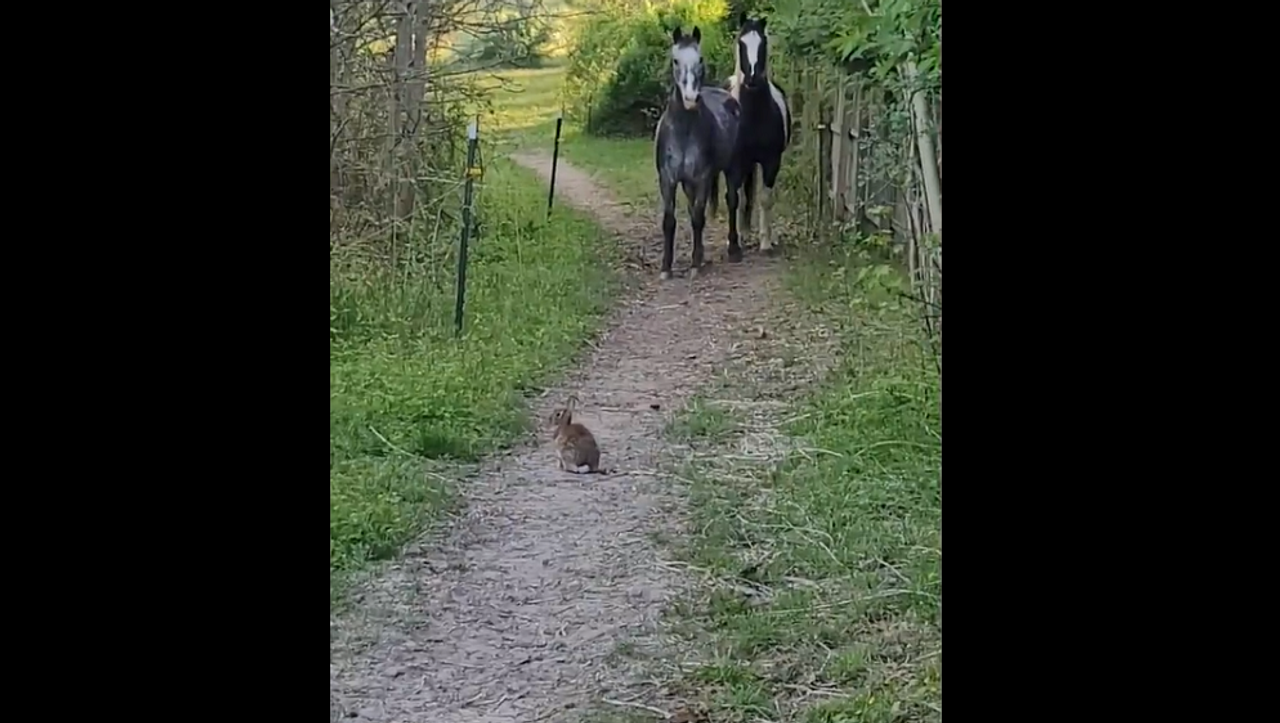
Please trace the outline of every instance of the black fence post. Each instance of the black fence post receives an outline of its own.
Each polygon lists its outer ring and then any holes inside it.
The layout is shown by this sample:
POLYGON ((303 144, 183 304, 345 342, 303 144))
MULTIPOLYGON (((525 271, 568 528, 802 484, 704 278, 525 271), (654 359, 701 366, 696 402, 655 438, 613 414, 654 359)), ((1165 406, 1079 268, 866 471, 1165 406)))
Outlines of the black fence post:
POLYGON ((455 311, 455 335, 460 335, 463 327, 463 316, 466 285, 466 274, 468 255, 468 245, 472 227, 473 184, 475 179, 482 174, 482 170, 475 166, 478 141, 478 119, 467 126, 467 151, 466 174, 462 212, 462 227, 458 260, 456 304, 455 311))
POLYGON ((563 110, 562 108, 556 119, 555 135, 553 153, 553 159, 551 171, 547 210, 547 218, 549 219, 552 209, 557 171, 558 163, 558 156, 560 144, 563 119, 563 110))

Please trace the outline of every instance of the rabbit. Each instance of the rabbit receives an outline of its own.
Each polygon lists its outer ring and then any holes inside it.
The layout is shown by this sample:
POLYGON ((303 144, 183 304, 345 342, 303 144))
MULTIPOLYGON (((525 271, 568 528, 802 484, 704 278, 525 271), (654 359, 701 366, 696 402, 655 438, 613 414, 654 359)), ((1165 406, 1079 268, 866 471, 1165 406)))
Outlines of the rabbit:
POLYGON ((570 407, 561 407, 551 415, 549 422, 555 429, 554 443, 557 451, 558 466, 562 470, 580 474, 585 473, 610 474, 607 470, 600 467, 600 453, 595 439, 589 430, 581 424, 572 422, 572 412, 570 407))

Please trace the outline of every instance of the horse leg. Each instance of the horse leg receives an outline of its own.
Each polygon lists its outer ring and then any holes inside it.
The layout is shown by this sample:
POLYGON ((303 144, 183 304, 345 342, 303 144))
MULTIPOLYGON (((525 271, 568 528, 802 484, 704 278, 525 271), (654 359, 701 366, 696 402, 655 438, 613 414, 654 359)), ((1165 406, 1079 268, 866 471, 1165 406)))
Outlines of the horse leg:
MULTIPOLYGON (((710 189, 707 204, 710 218, 714 219, 718 218, 718 208, 719 182, 720 172, 712 173, 710 184, 710 189)), ((726 181, 728 180, 726 173, 726 181)))
POLYGON ((726 170, 726 204, 728 212, 728 259, 732 262, 740 262, 743 256, 738 229, 739 191, 741 184, 741 175, 737 169, 726 170))
POLYGON ((744 164, 741 186, 745 202, 740 207, 739 227, 743 244, 749 244, 752 236, 752 216, 755 211, 755 183, 756 175, 754 163, 749 162, 744 164))
POLYGON ((670 279, 673 259, 674 245, 674 238, 676 227, 675 207, 676 203, 676 181, 665 178, 660 178, 660 191, 662 199, 662 213, 663 249, 660 276, 661 281, 670 279))
POLYGON ((690 274, 690 279, 695 278, 704 261, 703 235, 706 219, 706 208, 711 186, 710 179, 699 182, 685 182, 683 186, 686 197, 689 203, 693 236, 693 245, 690 274))
POLYGON ((762 251, 771 252, 773 247, 772 220, 773 194, 775 185, 780 169, 780 154, 776 154, 767 160, 761 163, 760 224, 761 241, 760 246, 762 251))

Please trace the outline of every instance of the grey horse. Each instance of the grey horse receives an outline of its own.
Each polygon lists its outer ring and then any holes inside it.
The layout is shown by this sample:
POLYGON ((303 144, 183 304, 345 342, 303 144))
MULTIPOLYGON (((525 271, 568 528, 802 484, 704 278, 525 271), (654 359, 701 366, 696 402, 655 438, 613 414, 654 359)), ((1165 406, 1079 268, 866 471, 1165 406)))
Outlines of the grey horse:
POLYGON ((679 27, 674 30, 671 57, 673 86, 667 106, 659 120, 655 134, 655 159, 662 201, 664 243, 660 279, 670 279, 674 250, 676 187, 680 183, 689 202, 693 236, 693 247, 690 276, 695 277, 704 260, 703 236, 708 202, 715 213, 719 174, 725 174, 729 221, 728 256, 731 261, 740 261, 742 257, 737 228, 737 215, 741 177, 734 151, 738 140, 739 104, 725 89, 704 86, 704 67, 700 48, 701 30, 695 27, 690 35, 684 35, 679 27))

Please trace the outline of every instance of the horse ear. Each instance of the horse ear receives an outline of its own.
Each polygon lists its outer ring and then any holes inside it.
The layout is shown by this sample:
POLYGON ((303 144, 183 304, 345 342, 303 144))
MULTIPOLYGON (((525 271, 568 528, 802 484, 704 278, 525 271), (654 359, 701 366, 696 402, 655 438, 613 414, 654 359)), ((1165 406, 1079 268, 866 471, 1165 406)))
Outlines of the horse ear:
POLYGON ((748 21, 748 15, 746 11, 741 11, 739 20, 740 28, 745 27, 748 21))
POLYGON ((700 43, 701 35, 699 27, 695 26, 692 33, 692 37, 695 43, 700 43))
POLYGON ((682 27, 676 26, 673 32, 673 42, 679 43, 683 36, 682 27))
POLYGON ((760 30, 763 32, 765 29, 767 22, 767 18, 762 17, 759 21, 760 30))

